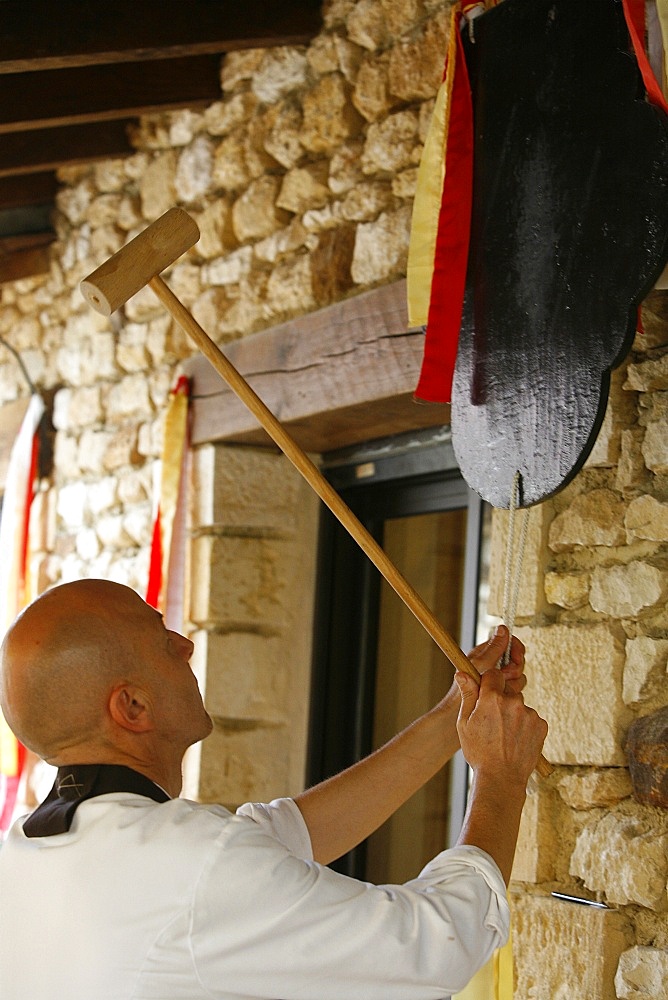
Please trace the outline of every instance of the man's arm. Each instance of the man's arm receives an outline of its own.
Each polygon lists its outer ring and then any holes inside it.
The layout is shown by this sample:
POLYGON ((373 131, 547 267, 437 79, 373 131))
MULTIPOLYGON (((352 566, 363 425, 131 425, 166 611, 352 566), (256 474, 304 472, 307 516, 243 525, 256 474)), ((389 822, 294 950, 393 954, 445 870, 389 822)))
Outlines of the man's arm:
POLYGON ((521 695, 507 690, 502 673, 488 670, 482 677, 480 687, 465 674, 457 672, 456 679, 462 693, 458 725, 463 754, 474 771, 467 812, 458 843, 479 847, 491 856, 498 866, 507 885, 510 878, 527 783, 539 757, 547 732, 547 725, 535 711, 525 706, 521 695))
MULTIPOLYGON (((309 830, 315 859, 325 865, 350 850, 373 832, 436 773, 459 749, 460 742, 456 727, 461 695, 454 684, 441 702, 379 750, 340 774, 295 797, 309 830)), ((496 666, 507 645, 508 631, 501 625, 490 641, 477 647, 469 654, 481 674, 496 666)), ((510 665, 497 672, 511 691, 520 692, 526 681, 523 673, 524 649, 519 640, 513 639, 510 665)))

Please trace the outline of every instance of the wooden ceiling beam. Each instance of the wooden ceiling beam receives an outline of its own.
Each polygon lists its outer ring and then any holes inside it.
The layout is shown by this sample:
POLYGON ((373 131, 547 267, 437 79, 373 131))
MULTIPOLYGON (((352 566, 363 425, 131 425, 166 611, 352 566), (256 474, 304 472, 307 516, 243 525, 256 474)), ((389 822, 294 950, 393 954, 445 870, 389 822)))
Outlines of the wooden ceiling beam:
POLYGON ((56 234, 52 232, 45 232, 0 238, 0 284, 49 272, 51 258, 49 248, 56 238, 56 234))
POLYGON ((14 176, 0 177, 0 211, 30 206, 48 204, 54 201, 58 187, 54 171, 14 176))
POLYGON ((99 160, 125 157, 132 154, 134 150, 128 138, 127 131, 133 120, 116 121, 19 132, 6 135, 0 144, 0 178, 23 174, 38 173, 68 165, 82 164, 99 160))
POLYGON ((116 0, 112 3, 87 0, 60 0, 56 6, 52 0, 3 0, 0 24, 0 74, 130 61, 162 59, 188 55, 219 54, 237 49, 308 43, 321 28, 320 0, 191 0, 116 0))
POLYGON ((159 111, 203 105, 220 98, 219 56, 200 56, 124 64, 115 66, 107 65, 11 74, 2 76, 2 101, 0 105, 0 135, 23 130, 123 118, 159 111))

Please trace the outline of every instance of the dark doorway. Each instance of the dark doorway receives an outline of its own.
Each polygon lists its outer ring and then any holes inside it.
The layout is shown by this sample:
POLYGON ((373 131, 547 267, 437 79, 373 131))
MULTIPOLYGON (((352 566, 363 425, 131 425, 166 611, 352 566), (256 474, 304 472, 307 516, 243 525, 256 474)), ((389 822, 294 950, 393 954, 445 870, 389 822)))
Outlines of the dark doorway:
MULTIPOLYGON (((318 584, 308 779, 311 784, 341 770, 376 748, 438 701, 450 687, 454 670, 421 626, 331 514, 323 512, 318 584)), ((489 517, 484 504, 465 484, 457 468, 447 428, 372 444, 365 448, 329 457, 324 472, 358 517, 464 650, 474 645, 482 623, 479 611, 485 583, 485 542, 489 517)), ((359 848, 332 865, 339 871, 376 882, 400 882, 415 876, 429 858, 455 841, 465 809, 468 772, 460 755, 359 848)))

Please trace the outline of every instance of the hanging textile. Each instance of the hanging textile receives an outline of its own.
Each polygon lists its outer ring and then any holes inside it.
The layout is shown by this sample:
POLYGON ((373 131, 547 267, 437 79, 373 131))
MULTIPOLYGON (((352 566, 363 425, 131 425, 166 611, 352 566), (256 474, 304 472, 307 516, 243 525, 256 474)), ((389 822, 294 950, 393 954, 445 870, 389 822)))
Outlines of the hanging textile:
POLYGON ((492 958, 478 972, 467 985, 464 990, 454 995, 451 1000, 513 1000, 514 982, 512 947, 512 934, 507 943, 501 948, 496 950, 492 958))
POLYGON ((154 522, 146 600, 163 614, 167 627, 177 631, 181 629, 183 618, 183 598, 185 587, 185 563, 186 499, 189 464, 189 446, 188 438, 190 385, 188 379, 182 375, 171 393, 165 419, 159 484, 154 522))
MULTIPOLYGON (((45 409, 43 401, 39 395, 33 394, 12 449, 9 461, 0 519, 0 637, 2 637, 17 615, 35 596, 29 575, 29 532, 30 514, 34 493, 39 443, 38 429, 45 409)), ((5 833, 10 825, 26 756, 25 750, 16 739, 0 711, 0 834, 5 833)))
POLYGON ((450 28, 450 36, 443 81, 439 90, 419 169, 413 212, 407 270, 408 317, 410 326, 425 326, 427 331, 423 362, 415 397, 427 401, 449 401, 462 313, 469 242, 473 173, 473 128, 470 84, 461 40, 462 18, 468 13, 483 10, 492 4, 458 2, 453 7, 450 28))
MULTIPOLYGON (((465 288, 472 280, 467 275, 473 203, 474 145, 473 105, 476 99, 475 88, 465 54, 464 38, 475 38, 477 14, 484 14, 496 5, 496 0, 483 3, 456 3, 453 8, 449 42, 443 82, 439 90, 419 170, 413 213, 407 271, 407 287, 409 325, 426 327, 423 361, 415 396, 421 400, 445 403, 452 399, 452 383, 462 319, 465 288)), ((645 0, 622 0, 624 15, 649 102, 666 111, 666 101, 645 54, 645 0)), ((657 0, 657 14, 662 25, 668 21, 667 0, 657 0)), ((499 9, 509 4, 518 7, 518 0, 504 0, 499 9)))

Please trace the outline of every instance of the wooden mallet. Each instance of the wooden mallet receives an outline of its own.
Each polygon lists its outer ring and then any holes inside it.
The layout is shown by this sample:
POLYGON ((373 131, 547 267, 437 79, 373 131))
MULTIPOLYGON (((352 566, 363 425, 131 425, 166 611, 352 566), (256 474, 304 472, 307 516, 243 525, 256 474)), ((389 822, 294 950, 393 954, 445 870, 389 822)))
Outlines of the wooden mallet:
MULTIPOLYGON (((356 517, 313 463, 160 277, 160 273, 198 241, 200 234, 195 221, 182 209, 172 208, 81 282, 81 293, 94 310, 108 316, 146 285, 150 286, 171 315, 193 341, 229 386, 249 409, 272 439, 350 534, 453 665, 480 683, 480 674, 447 631, 441 625, 419 595, 400 573, 380 546, 356 517)), ((554 769, 542 756, 536 769, 544 777, 554 769)))

